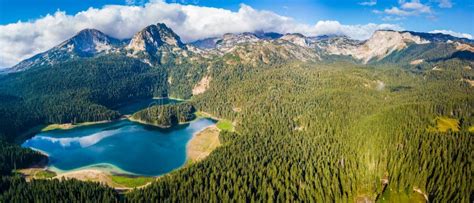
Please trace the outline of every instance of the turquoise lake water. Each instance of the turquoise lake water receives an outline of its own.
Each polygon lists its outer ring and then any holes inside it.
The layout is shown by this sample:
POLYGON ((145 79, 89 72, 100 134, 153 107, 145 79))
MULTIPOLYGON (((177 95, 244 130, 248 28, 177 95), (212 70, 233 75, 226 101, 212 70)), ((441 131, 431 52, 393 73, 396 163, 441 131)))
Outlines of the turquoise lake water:
POLYGON ((49 155, 49 160, 48 167, 60 171, 69 171, 81 168, 86 168, 92 166, 99 167, 110 166, 121 173, 134 175, 153 176, 162 175, 182 166, 186 160, 186 146, 188 142, 194 134, 214 124, 214 120, 201 118, 186 124, 180 125, 176 127, 168 129, 162 129, 133 122, 126 119, 107 123, 78 127, 66 130, 56 130, 39 133, 32 138, 23 143, 22 147, 30 147, 43 152, 49 155))

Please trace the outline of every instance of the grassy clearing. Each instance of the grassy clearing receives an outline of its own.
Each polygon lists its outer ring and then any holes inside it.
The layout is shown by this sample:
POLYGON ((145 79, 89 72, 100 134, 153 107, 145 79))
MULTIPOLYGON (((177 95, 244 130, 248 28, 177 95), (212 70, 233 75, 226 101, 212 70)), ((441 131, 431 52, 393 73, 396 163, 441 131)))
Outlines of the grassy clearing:
POLYGON ((217 124, 216 124, 218 129, 219 128, 220 130, 224 130, 233 132, 234 130, 234 128, 232 122, 228 120, 222 119, 223 120, 219 120, 217 124))
POLYGON ((106 123, 111 121, 106 120, 105 121, 87 122, 80 123, 74 124, 69 123, 61 124, 51 124, 41 129, 41 132, 44 132, 54 130, 64 130, 71 129, 77 127, 92 125, 97 124, 106 123))
POLYGON ((46 170, 39 168, 29 168, 27 169, 21 169, 16 171, 16 172, 25 176, 28 180, 35 179, 50 179, 56 176, 57 174, 54 172, 46 170))
POLYGON ((449 130, 455 132, 459 132, 459 121, 460 120, 451 118, 445 117, 438 117, 435 119, 436 125, 435 127, 429 127, 429 129, 427 130, 434 132, 448 132, 449 130))
POLYGON ((474 133, 474 126, 470 126, 472 127, 469 127, 468 131, 472 133, 474 133))
POLYGON ((40 131, 44 132, 53 130, 62 129, 69 129, 70 127, 68 125, 64 124, 51 124, 45 127, 40 131))
POLYGON ((426 202, 425 198, 420 194, 412 191, 408 194, 404 192, 396 192, 389 189, 391 188, 387 188, 377 200, 376 202, 384 203, 387 202, 387 203, 392 202, 405 202, 422 203, 426 202))
POLYGON ((218 120, 217 124, 216 124, 218 129, 223 130, 229 131, 233 132, 235 130, 232 121, 215 117, 210 114, 206 112, 199 111, 194 114, 199 118, 210 118, 216 120, 218 120))
POLYGON ((154 181, 156 179, 153 177, 132 177, 126 176, 115 175, 111 176, 111 178, 114 183, 122 186, 127 187, 133 188, 145 185, 150 182, 154 181))
POLYGON ((35 175, 35 178, 46 179, 52 178, 56 176, 56 173, 51 171, 43 170, 42 171, 38 171, 35 175))

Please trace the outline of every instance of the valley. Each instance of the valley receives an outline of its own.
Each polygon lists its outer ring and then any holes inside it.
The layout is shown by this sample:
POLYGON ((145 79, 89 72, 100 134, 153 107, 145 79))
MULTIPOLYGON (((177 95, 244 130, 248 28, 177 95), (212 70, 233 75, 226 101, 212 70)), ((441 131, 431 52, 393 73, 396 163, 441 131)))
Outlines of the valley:
POLYGON ((82 191, 88 195, 77 199, 105 202, 192 202, 196 200, 206 202, 396 202, 400 201, 469 202, 472 198, 472 178, 474 110, 474 87, 468 82, 474 79, 474 52, 468 48, 460 50, 455 47, 474 47, 472 40, 445 35, 404 31, 378 30, 368 40, 360 41, 341 36, 326 36, 308 37, 301 34, 237 33, 190 43, 183 43, 178 35, 163 23, 145 27, 128 40, 113 39, 97 30, 86 29, 50 50, 19 63, 6 74, 0 76, 0 121, 2 172, 0 200, 10 201, 42 198, 53 201, 60 197, 41 195, 62 186, 64 193, 82 191), (26 180, 12 172, 24 169, 43 160, 45 156, 29 148, 41 150, 49 155, 48 170, 75 178, 67 180, 50 179, 51 173, 34 171, 32 175, 46 180, 26 180), (24 139, 17 136, 37 125, 52 125, 44 130, 24 139), (79 181, 75 179, 99 181, 106 184, 79 181), (149 98, 181 98, 175 101, 149 98), (21 140, 21 147, 15 144, 15 140, 21 140), (138 186, 136 190, 123 190, 138 186), (109 49, 102 49, 104 42, 109 49), (83 122, 95 122, 89 126, 83 122))

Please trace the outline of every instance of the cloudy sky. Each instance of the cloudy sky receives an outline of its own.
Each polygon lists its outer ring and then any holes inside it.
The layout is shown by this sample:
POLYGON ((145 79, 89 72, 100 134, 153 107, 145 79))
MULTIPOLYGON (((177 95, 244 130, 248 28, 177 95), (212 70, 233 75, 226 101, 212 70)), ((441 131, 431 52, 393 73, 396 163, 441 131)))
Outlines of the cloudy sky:
POLYGON ((273 31, 282 33, 297 32, 312 36, 326 34, 343 34, 356 39, 367 39, 377 29, 409 30, 427 32, 440 32, 467 38, 473 38, 474 32, 474 0, 468 0, 318 0, 261 0, 257 1, 241 0, 173 0, 169 1, 159 0, 0 0, 0 68, 10 67, 22 60, 49 49, 72 36, 83 28, 96 28, 111 36, 122 39, 129 38, 136 32, 148 25, 163 22, 169 26, 187 42, 203 38, 222 35, 229 32, 233 33, 251 31, 273 31))

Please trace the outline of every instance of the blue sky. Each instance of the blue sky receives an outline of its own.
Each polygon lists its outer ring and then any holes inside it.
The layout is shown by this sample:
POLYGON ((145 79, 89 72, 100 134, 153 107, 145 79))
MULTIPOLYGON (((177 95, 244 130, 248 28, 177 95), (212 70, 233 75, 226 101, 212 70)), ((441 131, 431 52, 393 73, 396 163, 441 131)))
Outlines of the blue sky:
POLYGON ((354 39, 363 40, 368 39, 374 31, 381 29, 406 30, 425 32, 439 32, 472 39, 474 35, 474 0, 321 0, 317 1, 303 0, 262 0, 256 1, 242 0, 82 0, 0 0, 0 68, 11 67, 22 60, 49 49, 74 35, 81 30, 87 28, 95 28, 112 37, 120 39, 130 38, 137 32, 150 24, 165 23, 179 35, 184 42, 211 37, 221 36, 226 33, 234 33, 260 31, 287 33, 300 33, 310 36, 331 34, 344 35, 354 39))
MULTIPOLYGON (((170 3, 175 3, 196 5, 223 8, 235 11, 238 10, 241 3, 248 5, 256 9, 273 11, 281 15, 292 17, 298 21, 311 24, 321 20, 336 20, 342 23, 347 24, 386 23, 393 23, 401 25, 405 29, 418 31, 445 30, 474 34, 474 0, 451 0, 451 8, 443 8, 439 7, 439 1, 429 0, 419 2, 430 7, 432 11, 428 14, 420 14, 405 16, 399 20, 400 16, 394 15, 389 19, 388 15, 374 13, 374 10, 382 11, 394 7, 400 7, 399 0, 372 1, 377 3, 373 6, 361 5, 364 0, 262 0, 257 1, 245 0, 166 0, 170 3)), ((51 14, 59 10, 64 11, 68 14, 74 14, 92 7, 99 8, 105 5, 110 4, 127 5, 127 0, 11 0, 0 0, 0 24, 14 23, 20 20, 26 21, 38 18, 49 13, 51 14)), ((137 4, 143 4, 145 0, 129 0, 128 3, 137 4)), ((364 2, 371 2, 370 0, 364 2)))

